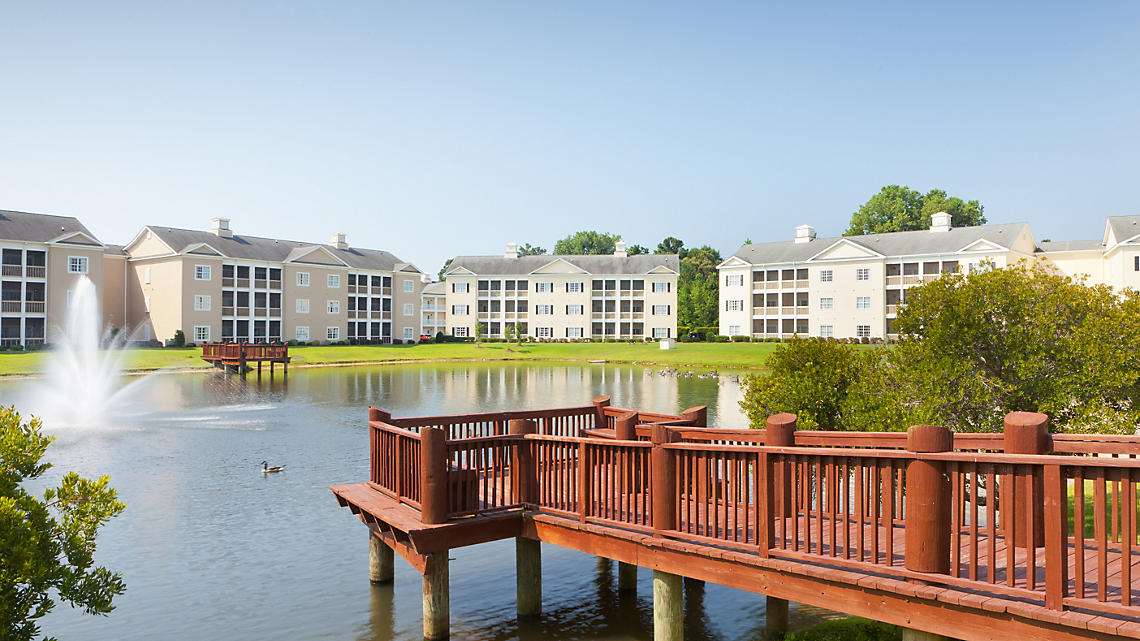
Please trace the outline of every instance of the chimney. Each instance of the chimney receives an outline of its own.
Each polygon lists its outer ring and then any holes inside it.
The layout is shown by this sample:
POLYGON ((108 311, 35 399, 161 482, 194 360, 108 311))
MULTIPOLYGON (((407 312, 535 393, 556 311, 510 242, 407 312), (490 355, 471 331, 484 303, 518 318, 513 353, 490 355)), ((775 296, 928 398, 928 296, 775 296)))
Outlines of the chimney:
POLYGON ((519 256, 517 247, 518 247, 517 243, 509 242, 506 246, 506 250, 503 257, 508 258, 517 259, 519 256))
POLYGON ((619 257, 627 257, 627 245, 624 241, 618 240, 620 241, 616 241, 615 246, 614 256, 619 257))
POLYGON ((212 219, 212 226, 211 230, 216 236, 226 238, 232 238, 233 234, 229 227, 230 219, 223 217, 216 217, 212 219))
POLYGON ((815 239, 816 233, 813 226, 805 224, 797 227, 796 230, 795 243, 806 243, 815 239))
POLYGON ((338 232, 333 234, 330 244, 336 249, 347 250, 349 246, 348 246, 346 233, 342 232, 338 232))
POLYGON ((930 231, 933 232, 948 232, 951 228, 951 215, 945 212, 939 212, 932 215, 930 231))

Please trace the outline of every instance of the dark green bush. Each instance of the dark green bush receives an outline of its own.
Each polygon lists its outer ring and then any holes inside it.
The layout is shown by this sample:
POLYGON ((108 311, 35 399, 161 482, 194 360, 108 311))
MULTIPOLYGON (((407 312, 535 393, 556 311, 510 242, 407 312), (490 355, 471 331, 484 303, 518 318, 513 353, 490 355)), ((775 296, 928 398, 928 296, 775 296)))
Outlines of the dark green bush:
POLYGON ((823 622, 806 629, 785 636, 785 641, 902 641, 902 631, 900 627, 866 619, 854 617, 850 618, 823 622))

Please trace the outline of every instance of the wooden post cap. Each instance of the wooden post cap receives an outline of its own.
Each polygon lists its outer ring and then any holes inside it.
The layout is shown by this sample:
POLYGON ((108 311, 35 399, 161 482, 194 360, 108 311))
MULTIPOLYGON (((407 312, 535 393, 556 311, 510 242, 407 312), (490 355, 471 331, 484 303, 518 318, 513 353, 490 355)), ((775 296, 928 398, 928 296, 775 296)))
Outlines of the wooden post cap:
POLYGON ((534 420, 526 419, 511 419, 508 424, 509 434, 514 435, 533 434, 537 432, 537 424, 534 420))
POLYGON ((618 440, 636 440, 636 427, 638 420, 638 412, 634 411, 629 411, 620 415, 615 418, 615 438, 618 440))
POLYGON ((789 413, 780 413, 769 416, 766 421, 766 435, 765 444, 774 447, 789 447, 794 446, 794 434, 796 427, 797 418, 795 414, 789 413))
POLYGON ((944 452, 953 450, 953 434, 948 428, 930 425, 917 425, 908 427, 907 434, 907 449, 912 452, 923 453, 944 452))
POLYGON ((594 398, 592 402, 595 405, 609 405, 612 398, 608 395, 603 395, 594 398))
POLYGON ((1021 454, 1042 454, 1047 452, 1048 432, 1047 428, 1048 416, 1042 413, 1022 411, 1007 413, 1004 420, 1004 453, 1021 454))
POLYGON ((654 444, 668 443, 673 442, 675 434, 673 430, 667 426, 653 423, 651 431, 651 442, 654 444))

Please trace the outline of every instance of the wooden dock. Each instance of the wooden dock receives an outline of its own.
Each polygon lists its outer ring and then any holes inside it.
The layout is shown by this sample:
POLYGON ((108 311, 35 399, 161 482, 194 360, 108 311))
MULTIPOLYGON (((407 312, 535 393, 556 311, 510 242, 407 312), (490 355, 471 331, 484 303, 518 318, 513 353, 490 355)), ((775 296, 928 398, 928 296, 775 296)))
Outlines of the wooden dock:
POLYGON ((245 376, 255 363, 258 379, 261 380, 263 364, 268 364, 270 377, 272 378, 276 364, 281 364, 283 373, 287 376, 289 358, 287 345, 279 343, 203 343, 202 348, 202 359, 219 368, 245 376))
POLYGON ((772 633, 780 634, 781 603, 801 602, 904 626, 917 638, 996 639, 1140 639, 1140 548, 1137 525, 1140 438, 1094 435, 1047 435, 1044 414, 1009 414, 1004 434, 952 434, 943 428, 921 426, 904 433, 796 432, 794 415, 771 416, 767 431, 706 428, 704 407, 675 416, 614 408, 602 397, 591 406, 565 409, 397 419, 376 408, 369 409, 371 475, 368 482, 331 487, 339 503, 361 517, 382 554, 398 553, 425 575, 425 637, 447 636, 446 550, 506 538, 519 539, 520 614, 540 572, 537 547, 523 549, 525 541, 541 541, 617 560, 629 571, 647 567, 655 571, 655 639, 680 639, 679 577, 709 581, 768 595, 772 633), (524 558, 539 569, 522 572, 524 558))

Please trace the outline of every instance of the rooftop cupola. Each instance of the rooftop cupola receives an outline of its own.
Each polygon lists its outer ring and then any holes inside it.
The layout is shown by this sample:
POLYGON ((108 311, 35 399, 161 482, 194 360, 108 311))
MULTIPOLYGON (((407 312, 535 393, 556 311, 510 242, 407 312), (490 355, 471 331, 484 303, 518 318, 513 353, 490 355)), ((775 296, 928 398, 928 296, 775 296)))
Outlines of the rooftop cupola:
POLYGON ((338 232, 333 234, 330 243, 331 246, 337 249, 343 250, 347 250, 349 246, 347 242, 347 235, 343 232, 338 232))
POLYGON ((628 254, 627 249, 627 245, 624 241, 616 241, 615 246, 614 256, 619 257, 627 257, 628 254))
POLYGON ((232 238, 233 234, 230 228, 230 219, 223 217, 216 217, 212 219, 211 232, 219 237, 228 238, 232 238))
POLYGON ((815 239, 816 233, 813 226, 804 224, 797 227, 796 230, 795 243, 805 243, 810 242, 815 239))
POLYGON ((930 231, 933 232, 948 232, 951 228, 951 215, 945 212, 939 212, 932 215, 930 231))
POLYGON ((508 242, 506 246, 506 250, 504 254, 505 258, 517 259, 519 256, 517 243, 513 242, 508 242))

